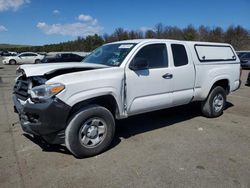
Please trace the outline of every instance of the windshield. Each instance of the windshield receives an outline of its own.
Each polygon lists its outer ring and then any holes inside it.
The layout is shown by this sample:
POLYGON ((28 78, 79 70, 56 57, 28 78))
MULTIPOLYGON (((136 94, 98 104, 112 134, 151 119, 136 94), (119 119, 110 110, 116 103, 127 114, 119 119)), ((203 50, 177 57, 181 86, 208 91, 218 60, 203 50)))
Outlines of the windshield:
POLYGON ((133 48, 136 44, 134 43, 122 43, 118 44, 112 44, 104 45, 100 47, 95 50, 83 60, 83 62, 90 63, 101 64, 111 66, 119 66, 125 58, 127 55, 133 48))

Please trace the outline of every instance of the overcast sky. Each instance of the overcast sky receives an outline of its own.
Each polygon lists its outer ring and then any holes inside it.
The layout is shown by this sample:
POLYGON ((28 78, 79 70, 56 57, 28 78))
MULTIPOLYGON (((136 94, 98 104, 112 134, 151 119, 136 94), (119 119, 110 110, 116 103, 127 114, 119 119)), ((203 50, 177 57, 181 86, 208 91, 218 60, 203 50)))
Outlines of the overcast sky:
POLYGON ((51 0, 0 0, 0 43, 25 44, 40 45, 45 44, 56 43, 75 39, 79 36, 83 36, 91 35, 96 33, 101 35, 105 33, 112 33, 116 27, 120 27, 127 29, 144 30, 148 28, 153 28, 155 24, 160 22, 166 25, 177 26, 182 28, 190 24, 196 27, 203 24, 212 28, 216 26, 220 26, 224 29, 231 25, 241 25, 247 29, 250 29, 250 0, 209 0, 205 1, 199 0, 191 0, 187 1, 175 0, 170 1, 164 0, 155 0, 153 1, 139 0, 51 0))

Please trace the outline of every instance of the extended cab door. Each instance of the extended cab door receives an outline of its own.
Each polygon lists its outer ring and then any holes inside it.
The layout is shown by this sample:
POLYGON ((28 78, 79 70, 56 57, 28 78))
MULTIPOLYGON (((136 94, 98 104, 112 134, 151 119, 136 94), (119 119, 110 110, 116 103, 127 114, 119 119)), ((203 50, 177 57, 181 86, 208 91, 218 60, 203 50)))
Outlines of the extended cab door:
POLYGON ((195 76, 195 69, 193 61, 189 51, 189 48, 183 42, 181 43, 177 41, 175 42, 169 43, 168 49, 172 51, 169 54, 170 63, 172 68, 173 76, 172 80, 173 88, 173 106, 176 106, 185 104, 189 103, 192 99, 194 94, 195 76))
POLYGON ((127 111, 128 115, 132 115, 164 108, 172 106, 172 72, 168 65, 168 57, 166 45, 165 43, 156 43, 152 44, 148 44, 141 47, 136 51, 134 56, 125 71, 126 75, 126 101, 127 111))

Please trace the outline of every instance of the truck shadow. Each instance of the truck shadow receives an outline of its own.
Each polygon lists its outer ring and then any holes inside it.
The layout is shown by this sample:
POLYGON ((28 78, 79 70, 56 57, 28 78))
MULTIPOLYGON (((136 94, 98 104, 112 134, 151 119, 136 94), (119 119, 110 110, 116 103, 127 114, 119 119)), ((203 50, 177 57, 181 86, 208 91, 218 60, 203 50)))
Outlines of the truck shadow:
MULTIPOLYGON (((121 142, 121 138, 128 139, 133 136, 165 127, 200 116, 202 116, 199 103, 192 103, 192 104, 171 108, 157 111, 143 114, 134 116, 123 120, 116 121, 116 134, 114 139, 111 145, 108 150, 109 150, 117 146, 121 142)), ((39 137, 34 137, 28 134, 24 133, 23 135, 34 143, 38 145, 44 152, 56 152, 71 155, 71 152, 63 145, 51 145, 47 143, 39 137)), ((232 103, 228 102, 227 103, 225 110, 234 106, 232 103)))
MULTIPOLYGON (((117 127, 116 132, 116 137, 113 144, 114 146, 120 143, 121 138, 126 139, 127 139, 133 136, 165 127, 174 125, 174 124, 182 122, 199 116, 202 116, 200 105, 200 103, 194 103, 186 105, 177 107, 175 107, 171 108, 153 112, 143 114, 139 115, 133 116, 127 119, 117 121, 116 123, 117 127)), ((226 110, 234 106, 231 102, 227 102, 225 109, 226 110)))
POLYGON ((35 137, 29 134, 25 133, 23 135, 28 139, 37 145, 43 150, 41 151, 48 152, 56 152, 65 154, 72 155, 68 149, 67 150, 66 146, 62 145, 53 145, 49 144, 40 137, 35 137))
POLYGON ((122 138, 126 139, 133 136, 164 127, 170 126, 180 122, 188 120, 201 115, 200 107, 198 103, 193 103, 193 104, 176 107, 171 108, 157 111, 143 114, 130 117, 130 118, 122 120, 117 121, 117 129, 116 134, 118 138, 122 138))

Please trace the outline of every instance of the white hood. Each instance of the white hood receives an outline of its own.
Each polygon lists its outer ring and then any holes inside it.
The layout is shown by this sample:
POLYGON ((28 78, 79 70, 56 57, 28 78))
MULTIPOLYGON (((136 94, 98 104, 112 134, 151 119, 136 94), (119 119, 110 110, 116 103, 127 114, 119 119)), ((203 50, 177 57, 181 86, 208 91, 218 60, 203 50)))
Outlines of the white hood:
POLYGON ((87 68, 85 69, 91 68, 95 69, 96 68, 104 68, 109 66, 97 64, 87 63, 77 62, 79 63, 54 63, 42 64, 26 65, 22 65, 19 67, 18 68, 19 71, 20 69, 24 71, 27 77, 34 76, 41 76, 47 73, 55 70, 71 68, 87 68))

